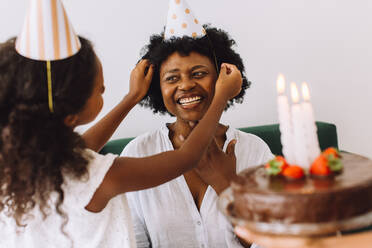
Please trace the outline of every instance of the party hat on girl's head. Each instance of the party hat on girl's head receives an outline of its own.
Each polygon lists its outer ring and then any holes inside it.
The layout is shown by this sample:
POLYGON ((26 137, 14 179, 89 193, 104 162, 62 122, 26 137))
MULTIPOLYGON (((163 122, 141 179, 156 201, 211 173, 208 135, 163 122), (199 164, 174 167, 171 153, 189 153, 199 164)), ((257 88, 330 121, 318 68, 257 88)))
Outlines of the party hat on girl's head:
POLYGON ((77 53, 81 47, 80 42, 74 31, 72 26, 69 21, 61 0, 30 0, 29 7, 21 34, 17 37, 16 48, 17 52, 23 56, 31 59, 45 61, 52 61, 67 58, 77 53))
POLYGON ((186 1, 187 0, 170 0, 168 15, 167 24, 165 29, 164 38, 165 40, 174 37, 181 37, 186 36, 195 38, 204 36, 206 33, 204 29, 197 19, 193 14, 186 1))
POLYGON ((47 72, 46 76, 48 85, 48 102, 49 110, 52 114, 54 110, 52 84, 52 72, 51 61, 63 59, 70 57, 77 53, 81 47, 81 43, 73 30, 61 1, 59 0, 30 0, 30 3, 27 15, 25 20, 23 29, 16 42, 16 51, 21 55, 28 58, 41 61, 46 61, 46 66, 47 72))

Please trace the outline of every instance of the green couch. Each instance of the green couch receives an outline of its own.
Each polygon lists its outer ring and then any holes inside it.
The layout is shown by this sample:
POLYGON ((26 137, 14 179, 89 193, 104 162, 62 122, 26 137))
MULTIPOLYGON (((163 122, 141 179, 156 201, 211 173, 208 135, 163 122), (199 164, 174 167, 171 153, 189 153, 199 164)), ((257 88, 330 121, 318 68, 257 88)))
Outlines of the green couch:
MULTIPOLYGON (((282 146, 280 140, 280 133, 278 124, 269 125, 257 126, 251 127, 239 128, 240 130, 245 132, 254 134, 258 136, 264 140, 269 146, 273 154, 282 155, 282 146)), ((317 122, 318 135, 320 146, 322 150, 328 147, 334 147, 338 148, 338 142, 337 135, 336 126, 333 124, 322 122, 317 122)), ((134 137, 130 138, 127 138, 112 140, 107 143, 100 152, 102 154, 112 153, 115 154, 120 154, 124 148, 134 137)))

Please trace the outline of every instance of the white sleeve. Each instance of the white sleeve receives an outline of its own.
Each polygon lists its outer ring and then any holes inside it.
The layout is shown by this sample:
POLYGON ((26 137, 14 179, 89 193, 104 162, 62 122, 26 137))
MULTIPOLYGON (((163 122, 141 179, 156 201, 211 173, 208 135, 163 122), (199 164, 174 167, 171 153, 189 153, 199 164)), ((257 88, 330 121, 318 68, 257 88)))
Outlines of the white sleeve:
POLYGON ((120 155, 120 156, 129 157, 144 157, 147 155, 143 154, 143 150, 145 150, 145 147, 141 146, 140 142, 138 142, 139 138, 136 138, 128 143, 124 148, 120 155))
POLYGON ((133 227, 135 235, 136 240, 137 248, 146 248, 151 247, 151 244, 148 231, 144 222, 143 212, 141 206, 140 207, 138 196, 136 192, 129 192, 131 193, 127 193, 128 204, 129 206, 132 218, 133 227))
POLYGON ((89 162, 87 168, 88 172, 86 176, 85 174, 82 179, 70 179, 63 184, 63 190, 69 194, 65 194, 66 198, 66 202, 69 202, 75 206, 80 207, 84 209, 85 207, 90 201, 97 189, 101 184, 106 174, 111 167, 114 161, 117 157, 117 155, 111 154, 102 155, 86 148, 85 155, 89 162))
POLYGON ((236 168, 238 173, 247 168, 264 164, 268 161, 273 158, 273 154, 271 152, 269 147, 262 139, 255 135, 239 131, 237 134, 237 143, 235 147, 235 153, 237 160, 236 168))
POLYGON ((262 161, 265 163, 274 158, 274 156, 271 151, 268 145, 265 143, 266 148, 264 152, 262 161))
POLYGON ((260 154, 262 154, 262 156, 260 160, 261 163, 264 164, 268 161, 274 158, 274 156, 271 151, 267 143, 263 140, 260 137, 256 136, 257 140, 257 147, 260 154))

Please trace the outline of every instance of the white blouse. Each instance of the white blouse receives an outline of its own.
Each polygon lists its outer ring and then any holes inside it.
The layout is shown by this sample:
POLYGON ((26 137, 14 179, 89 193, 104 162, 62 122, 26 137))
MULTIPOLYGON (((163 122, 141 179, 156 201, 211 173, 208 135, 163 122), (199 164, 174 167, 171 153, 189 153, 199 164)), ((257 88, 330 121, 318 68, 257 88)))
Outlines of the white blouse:
MULTIPOLYGON (((87 248, 110 248, 135 247, 135 243, 130 214, 126 198, 124 195, 112 199, 102 211, 98 213, 93 213, 85 210, 85 206, 89 203, 93 195, 117 156, 110 154, 104 156, 87 149, 87 153, 91 158, 88 168, 88 174, 83 180, 79 180, 65 177, 65 182, 62 186, 65 196, 62 208, 68 216, 68 221, 63 230, 65 231, 68 236, 64 235, 61 231, 63 220, 60 216, 54 209, 44 221, 40 212, 34 209, 29 217, 25 222, 26 226, 22 227, 16 226, 14 220, 7 217, 2 213, 0 213, 0 248, 19 248, 23 247, 32 248, 66 248, 70 247, 87 248)), ((53 194, 51 197, 51 202, 55 201, 57 195, 53 194)))
MULTIPOLYGON (((155 247, 172 248, 176 247, 191 248, 199 247, 203 248, 210 247, 242 247, 233 232, 233 229, 231 225, 222 213, 218 211, 217 204, 218 196, 212 187, 208 186, 199 211, 198 210, 184 177, 185 176, 181 176, 171 181, 163 184, 154 188, 135 192, 127 193, 128 201, 133 220, 135 234, 138 247, 155 247)), ((235 153, 237 160, 236 168, 238 172, 250 166, 255 166, 266 162, 273 157, 267 144, 257 136, 240 131, 236 129, 229 128, 226 133, 227 138, 223 150, 225 151, 228 144, 232 139, 236 139, 235 153)), ((166 126, 161 129, 139 136, 127 145, 121 155, 135 157, 143 157, 166 151, 173 150, 172 144, 169 138, 169 131, 166 126)))

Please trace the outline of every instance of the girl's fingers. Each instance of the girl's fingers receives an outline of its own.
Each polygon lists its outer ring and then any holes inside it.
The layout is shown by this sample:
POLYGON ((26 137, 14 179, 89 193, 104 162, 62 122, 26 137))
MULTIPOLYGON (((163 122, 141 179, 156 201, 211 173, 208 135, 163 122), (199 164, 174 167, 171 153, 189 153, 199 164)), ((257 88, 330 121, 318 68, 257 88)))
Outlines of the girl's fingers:
POLYGON ((151 80, 153 75, 154 70, 154 66, 152 65, 148 65, 150 66, 146 67, 147 69, 147 73, 145 69, 145 73, 144 71, 145 74, 145 79, 147 80, 151 80))

